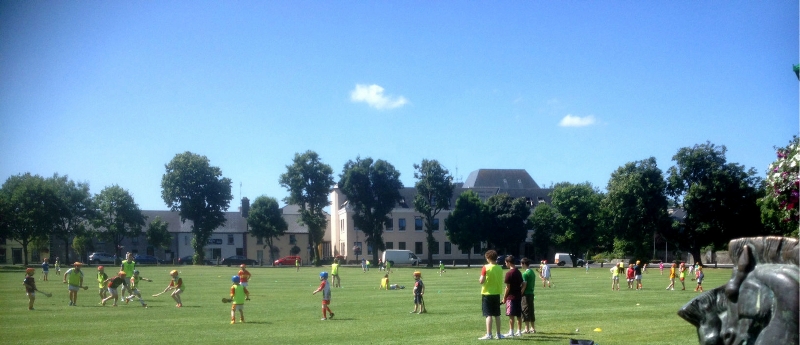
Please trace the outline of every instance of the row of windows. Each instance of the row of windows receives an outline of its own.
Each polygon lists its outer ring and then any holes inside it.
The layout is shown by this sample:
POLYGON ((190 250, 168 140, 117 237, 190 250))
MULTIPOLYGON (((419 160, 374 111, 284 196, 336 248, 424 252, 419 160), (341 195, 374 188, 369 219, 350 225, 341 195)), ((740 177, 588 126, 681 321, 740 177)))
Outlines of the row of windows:
MULTIPOLYGON (((422 217, 414 217, 414 227, 415 231, 422 231, 424 226, 422 217)), ((398 218, 398 231, 405 231, 407 227, 405 218, 398 218)), ((394 225, 393 218, 389 218, 389 220, 385 224, 385 231, 394 231, 394 225)), ((440 225, 440 218, 434 218, 433 223, 433 231, 438 231, 440 228, 439 223, 440 225)))
MULTIPOLYGON (((406 242, 397 242, 398 248, 394 248, 394 242, 385 242, 386 250, 393 249, 406 250, 406 242)), ((423 252, 424 242, 414 242, 414 253, 420 255, 424 254, 423 252)), ((444 254, 448 255, 452 254, 452 243, 448 242, 444 242, 444 254)), ((440 244, 437 240, 430 249, 433 255, 438 255, 439 253, 440 244)), ((475 246, 473 254, 481 254, 482 250, 480 244, 475 246)), ((460 254, 468 254, 469 250, 462 249, 460 254)), ((372 250, 371 246, 369 246, 368 250, 371 255, 372 250)))

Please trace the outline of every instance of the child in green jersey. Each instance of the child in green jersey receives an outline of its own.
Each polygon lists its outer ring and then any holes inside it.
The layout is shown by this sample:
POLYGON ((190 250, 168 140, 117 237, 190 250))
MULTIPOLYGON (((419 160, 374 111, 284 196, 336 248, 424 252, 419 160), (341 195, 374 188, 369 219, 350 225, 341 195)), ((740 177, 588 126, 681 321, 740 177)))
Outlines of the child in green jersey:
POLYGON ((235 314, 238 309, 240 316, 240 322, 245 323, 243 311, 244 304, 246 300, 250 300, 249 296, 249 292, 246 287, 242 286, 240 283, 240 278, 237 274, 231 277, 233 284, 230 289, 230 298, 232 302, 231 313, 231 324, 235 324, 235 314))
POLYGON ((445 266, 442 261, 439 261, 439 274, 441 277, 443 272, 444 274, 445 270, 445 266))
POLYGON ((107 287, 104 283, 108 278, 107 274, 104 271, 104 266, 98 266, 97 269, 98 270, 97 275, 97 279, 99 291, 99 294, 101 301, 107 297, 107 287))
POLYGON ((83 285, 83 273, 81 270, 82 263, 78 262, 75 262, 73 268, 68 269, 65 273, 63 279, 63 283, 68 285, 70 303, 68 304, 71 306, 75 306, 77 302, 77 294, 83 285))
MULTIPOLYGON (((184 287, 182 279, 178 275, 178 270, 173 270, 169 273, 172 278, 169 285, 160 293, 164 293, 170 290, 175 290, 171 293, 171 297, 177 302, 176 307, 180 308, 182 305, 180 294, 184 291, 184 287)), ((157 294, 153 296, 157 296, 161 294, 157 294)))
POLYGON ((133 277, 130 278, 130 289, 132 290, 132 294, 124 299, 126 304, 131 300, 138 298, 140 303, 143 307, 147 308, 147 304, 143 300, 140 292, 138 288, 140 281, 145 280, 143 281, 152 282, 152 280, 144 277, 140 276, 140 272, 137 270, 133 270, 133 277))

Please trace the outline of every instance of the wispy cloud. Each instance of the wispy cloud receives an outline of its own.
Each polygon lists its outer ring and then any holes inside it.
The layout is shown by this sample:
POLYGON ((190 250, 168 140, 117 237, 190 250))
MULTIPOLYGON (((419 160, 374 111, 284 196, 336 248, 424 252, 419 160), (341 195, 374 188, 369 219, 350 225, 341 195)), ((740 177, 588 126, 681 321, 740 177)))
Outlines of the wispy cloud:
POLYGON ((366 103, 370 106, 379 110, 390 109, 401 107, 409 102, 404 96, 393 97, 384 95, 384 88, 378 85, 374 84, 371 85, 357 84, 355 88, 350 94, 352 102, 362 102, 366 103))
POLYGON ((559 126, 566 127, 582 127, 592 125, 596 122, 595 116, 591 115, 584 117, 575 116, 568 114, 560 121, 559 126))

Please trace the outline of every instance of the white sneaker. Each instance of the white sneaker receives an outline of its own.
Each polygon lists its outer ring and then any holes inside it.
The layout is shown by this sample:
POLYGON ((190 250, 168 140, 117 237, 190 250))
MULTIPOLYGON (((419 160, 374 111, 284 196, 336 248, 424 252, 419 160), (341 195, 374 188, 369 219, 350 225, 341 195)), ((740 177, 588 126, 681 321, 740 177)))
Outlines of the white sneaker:
POLYGON ((493 339, 491 334, 487 334, 484 336, 477 339, 479 340, 489 340, 493 339))
POLYGON ((503 336, 507 338, 514 337, 514 335, 513 331, 509 331, 507 334, 503 335, 503 336))
POLYGON ((323 321, 327 320, 327 318, 321 318, 321 321, 323 321))
POLYGON ((522 336, 522 332, 518 331, 519 332, 515 333, 515 336, 518 337, 522 336))

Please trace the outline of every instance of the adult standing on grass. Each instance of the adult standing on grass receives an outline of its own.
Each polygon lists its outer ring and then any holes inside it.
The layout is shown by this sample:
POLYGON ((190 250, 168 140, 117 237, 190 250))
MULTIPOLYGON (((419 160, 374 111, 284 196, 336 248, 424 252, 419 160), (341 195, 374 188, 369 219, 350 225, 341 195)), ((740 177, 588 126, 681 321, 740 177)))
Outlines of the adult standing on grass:
POLYGON ((521 263, 523 270, 522 275, 523 281, 521 291, 522 289, 521 309, 522 307, 522 320, 525 324, 525 329, 521 333, 535 333, 535 312, 534 299, 535 273, 530 267, 530 260, 527 258, 522 258, 521 263))
POLYGON ((103 267, 102 265, 97 267, 97 279, 99 291, 99 296, 101 300, 101 303, 107 296, 107 290, 108 292, 107 286, 105 283, 108 278, 108 276, 104 271, 104 265, 103 267))
POLYGON ((332 283, 333 287, 341 287, 340 285, 339 270, 339 261, 338 259, 334 259, 333 264, 332 262, 331 269, 332 283))
POLYGON ((503 271, 502 267, 496 264, 498 253, 493 250, 488 250, 484 255, 487 262, 483 267, 478 281, 482 285, 481 289, 482 301, 482 311, 485 318, 486 334, 478 340, 489 340, 493 338, 491 330, 493 322, 496 326, 496 331, 497 339, 502 339, 500 328, 501 327, 500 312, 501 293, 503 292, 503 271))
POLYGON ((81 272, 81 268, 82 264, 79 262, 75 262, 72 268, 68 269, 65 273, 63 277, 63 283, 68 285, 69 297, 70 301, 69 306, 75 306, 77 302, 77 296, 78 292, 83 284, 83 272, 81 272))
POLYGON ((506 307, 506 314, 509 318, 509 332, 504 336, 507 337, 521 336, 522 321, 521 320, 521 304, 523 279, 522 275, 516 267, 513 261, 514 259, 513 255, 508 255, 505 259, 505 263, 509 270, 505 275, 504 284, 505 282, 505 289, 502 301, 506 307), (516 320, 517 326, 517 332, 514 332, 514 324, 516 320))
MULTIPOLYGON (((126 260, 123 260, 121 266, 121 271, 125 272, 127 277, 133 277, 135 269, 135 261, 133 260, 133 256, 131 252, 126 252, 126 260)), ((129 283, 126 279, 123 283, 123 288, 121 292, 125 297, 125 291, 132 295, 132 290, 130 287, 129 283)))

